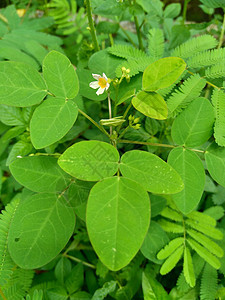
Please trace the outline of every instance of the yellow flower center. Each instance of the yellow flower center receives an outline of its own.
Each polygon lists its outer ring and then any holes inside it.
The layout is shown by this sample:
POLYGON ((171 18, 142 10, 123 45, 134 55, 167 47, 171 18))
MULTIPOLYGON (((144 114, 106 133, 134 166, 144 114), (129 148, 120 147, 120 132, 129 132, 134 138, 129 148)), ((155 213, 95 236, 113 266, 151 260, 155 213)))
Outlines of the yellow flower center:
POLYGON ((98 83, 101 88, 106 88, 107 82, 105 78, 101 77, 98 79, 98 83))

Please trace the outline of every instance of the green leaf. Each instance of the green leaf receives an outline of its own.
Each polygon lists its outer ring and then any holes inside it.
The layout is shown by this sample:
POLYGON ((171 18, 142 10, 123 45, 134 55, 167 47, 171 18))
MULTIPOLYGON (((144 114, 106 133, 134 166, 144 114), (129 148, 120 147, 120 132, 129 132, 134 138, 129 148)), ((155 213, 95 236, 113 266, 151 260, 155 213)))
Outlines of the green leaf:
POLYGON ((92 296, 91 298, 91 295, 86 292, 82 291, 80 291, 75 293, 71 295, 70 296, 70 300, 91 300, 92 296))
POLYGON ((70 295, 71 294, 75 292, 80 288, 82 287, 84 279, 84 268, 82 264, 80 263, 73 267, 73 268, 70 273, 65 282, 65 286, 70 295))
POLYGON ((46 56, 43 62, 43 75, 47 85, 51 93, 52 93, 56 96, 61 97, 68 99, 73 99, 78 93, 79 87, 79 83, 77 75, 75 70, 68 58, 59 52, 55 51, 50 51, 46 56))
POLYGON ((200 244, 189 238, 187 240, 190 245, 198 254, 200 256, 213 267, 216 269, 219 269, 221 265, 219 260, 212 254, 206 249, 200 245, 200 244))
POLYGON ((218 274, 217 270, 208 264, 205 264, 205 266, 202 273, 200 291, 200 299, 214 300, 215 299, 224 299, 224 297, 221 297, 221 298, 217 296, 217 292, 219 287, 218 284, 218 274))
POLYGON ((157 222, 151 221, 151 223, 148 232, 142 245, 141 250, 142 254, 148 259, 152 261, 157 264, 161 264, 163 262, 158 259, 157 259, 156 255, 159 251, 161 249, 169 242, 169 238, 165 232, 157 222))
POLYGON ((173 194, 178 192, 183 189, 183 183, 179 175, 172 167, 157 156, 148 152, 143 151, 139 150, 133 150, 127 152, 122 156, 120 164, 120 170, 122 175, 135 181, 142 185, 147 191, 158 194, 173 194))
POLYGON ((63 197, 59 198, 55 195, 51 194, 41 194, 33 195, 24 199, 21 202, 15 214, 10 227, 8 245, 10 254, 12 258, 19 267, 26 269, 32 269, 41 267, 52 260, 64 247, 73 233, 75 222, 75 218, 72 209, 66 205, 66 201, 63 197))
POLYGON ((184 250, 184 261, 183 265, 184 275, 187 282, 191 287, 194 287, 196 282, 194 270, 193 265, 192 259, 190 251, 188 247, 185 247, 184 250))
POLYGON ((167 221, 163 219, 162 219, 158 221, 158 224, 165 230, 163 231, 177 233, 182 233, 183 235, 184 230, 183 226, 176 224, 177 223, 167 221))
POLYGON ((0 105, 0 121, 5 124, 11 126, 16 126, 25 125, 26 123, 22 115, 21 109, 17 107, 13 107, 4 105, 0 105))
POLYGON ((18 62, 12 62, 9 61, 5 62, 0 62, 0 75, 1 79, 0 84, 0 104, 5 104, 5 105, 21 107, 31 106, 40 103, 47 94, 46 86, 44 81, 41 76, 36 69, 29 65, 24 63, 18 62))
POLYGON ((144 296, 144 300, 167 300, 171 299, 161 284, 154 278, 150 272, 149 268, 145 268, 147 269, 142 273, 142 287, 144 296))
POLYGON ((157 258, 161 260, 165 259, 169 256, 179 247, 183 244, 184 244, 184 239, 183 237, 179 237, 177 238, 176 238, 172 240, 162 249, 161 249, 157 255, 157 258))
POLYGON ((207 226, 211 226, 215 227, 216 225, 216 220, 210 216, 201 212, 195 211, 192 212, 187 215, 188 218, 201 223, 202 224, 207 226))
POLYGON ((71 100, 68 101, 63 98, 55 97, 49 97, 35 109, 30 124, 30 129, 31 139, 32 143, 36 149, 44 148, 60 140, 70 130, 77 118, 78 112, 78 108, 76 104, 71 100))
MULTIPOLYGON (((107 97, 107 93, 102 93, 104 94, 98 95, 96 94, 96 90, 90 87, 89 84, 90 82, 95 81, 95 80, 92 75, 92 72, 88 70, 79 68, 77 69, 77 73, 79 80, 80 87, 79 91, 79 95, 80 95, 91 100, 97 101, 101 101, 105 99, 107 97)), ((101 73, 100 75, 102 75, 101 73)))
POLYGON ((208 170, 213 179, 222 186, 225 187, 225 148, 223 147, 218 147, 216 143, 212 143, 206 150, 205 154, 205 158, 208 170))
POLYGON ((111 280, 113 281, 111 281, 104 283, 103 287, 96 290, 92 298, 90 299, 95 300, 103 300, 108 294, 113 292, 114 291, 115 291, 117 283, 116 282, 116 281, 111 280))
POLYGON ((180 14, 181 8, 181 4, 179 3, 173 3, 168 5, 167 5, 164 11, 164 18, 175 18, 180 14))
POLYGON ((119 153, 113 146, 107 143, 93 140, 94 141, 84 141, 76 143, 72 146, 67 149, 60 157, 58 161, 59 165, 64 171, 77 178, 81 180, 93 181, 97 181, 106 177, 109 177, 115 174, 118 168, 119 153))
POLYGON ((190 212, 195 209, 201 198, 202 194, 204 190, 205 182, 205 173, 203 165, 199 157, 195 153, 190 150, 183 148, 174 148, 170 153, 168 158, 168 162, 180 175, 184 183, 184 189, 180 192, 172 196, 172 198, 176 205, 182 213, 186 214, 190 212))
MULTIPOLYGON (((13 145, 10 152, 8 157, 6 161, 6 166, 9 166, 13 161, 17 159, 18 156, 25 156, 31 152, 33 148, 32 144, 29 142, 21 140, 18 141, 18 142, 13 145)), ((3 140, 4 142, 4 139, 3 140)))
POLYGON ((210 239, 206 236, 202 234, 201 233, 191 229, 189 230, 188 228, 187 232, 189 235, 201 244, 212 253, 218 257, 223 257, 224 253, 223 249, 216 243, 210 239))
POLYGON ((209 225, 207 225, 203 223, 199 220, 199 222, 188 219, 186 220, 186 224, 197 230, 214 239, 218 240, 222 240, 223 238, 223 234, 220 230, 209 225))
POLYGON ((127 265, 135 255, 140 248, 142 244, 148 229, 150 220, 150 201, 147 192, 137 183, 127 178, 121 177, 114 177, 104 179, 96 184, 92 189, 89 196, 87 207, 86 221, 89 237, 94 249, 101 260, 110 270, 116 271, 127 265))
POLYGON ((46 299, 53 300, 67 300, 68 298, 67 292, 65 288, 61 286, 56 286, 58 287, 51 288, 46 290, 47 297, 49 297, 46 299))
POLYGON ((213 108, 211 104, 208 99, 202 97, 196 99, 192 102, 189 105, 174 121, 173 123, 171 132, 174 142, 179 145, 184 145, 188 147, 195 147, 203 144, 210 138, 212 134, 214 121, 215 117, 213 108))
POLYGON ((90 190, 93 186, 93 182, 82 181, 78 180, 74 180, 70 186, 69 185, 68 194, 68 200, 70 204, 73 208, 77 216, 83 220, 84 222, 86 218, 86 207, 87 201, 89 194, 90 190))
POLYGON ((216 116, 216 119, 214 127, 214 135, 216 143, 220 146, 225 146, 225 101, 225 94, 223 90, 214 89, 211 99, 212 99, 212 103, 214 107, 216 116))
POLYGON ((132 100, 132 103, 135 108, 142 113, 148 117, 150 117, 154 119, 162 120, 167 118, 168 112, 167 105, 163 98, 159 94, 155 93, 148 93, 144 91, 140 91, 132 100))
POLYGON ((151 217, 154 217, 158 215, 163 209, 166 205, 167 202, 166 199, 160 196, 152 194, 151 197, 151 217))
POLYGON ((65 257, 61 257, 57 264, 56 263, 55 271, 54 273, 56 278, 61 285, 64 285, 65 278, 71 273, 71 263, 69 259, 65 257))
POLYGON ((105 73, 108 78, 112 78, 112 80, 115 76, 115 71, 117 66, 125 61, 124 59, 120 58, 110 55, 106 49, 97 52, 92 55, 89 60, 88 65, 89 68, 92 72, 93 73, 102 75, 102 73, 105 73))
POLYGON ((60 192, 64 190, 69 184, 71 180, 69 175, 68 175, 58 166, 56 158, 47 156, 29 156, 27 157, 19 158, 14 161, 10 166, 10 170, 15 179, 21 184, 27 188, 35 192, 50 193, 60 192))
POLYGON ((155 91, 159 89, 165 88, 173 84, 180 76, 184 71, 186 67, 186 63, 181 58, 175 57, 167 57, 165 58, 159 59, 159 60, 149 65, 145 70, 143 74, 143 79, 142 83, 143 85, 143 89, 146 91, 155 91))
POLYGON ((182 245, 174 251, 166 260, 161 267, 160 272, 161 275, 164 275, 170 272, 176 265, 181 258, 183 254, 184 248, 184 246, 182 245))

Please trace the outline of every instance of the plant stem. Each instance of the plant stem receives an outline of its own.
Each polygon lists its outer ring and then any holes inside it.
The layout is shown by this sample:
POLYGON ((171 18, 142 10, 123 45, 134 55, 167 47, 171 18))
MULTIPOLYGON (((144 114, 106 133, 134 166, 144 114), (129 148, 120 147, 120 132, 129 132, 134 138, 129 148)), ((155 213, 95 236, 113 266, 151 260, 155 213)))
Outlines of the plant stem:
POLYGON ((7 300, 7 299, 4 294, 2 290, 1 289, 0 287, 0 294, 3 299, 3 300, 7 300))
POLYGON ((92 12, 91 7, 90 0, 86 0, 86 5, 87 13, 89 24, 91 34, 92 38, 92 39, 94 46, 96 52, 100 50, 99 44, 98 43, 95 29, 93 20, 92 16, 92 12))
MULTIPOLYGON (((166 144, 155 143, 145 142, 136 141, 126 140, 117 140, 117 143, 124 143, 137 144, 144 145, 155 146, 169 148, 174 148, 178 147, 178 146, 166 144)), ((188 149, 195 152, 204 153, 205 153, 205 151, 197 149, 188 149)))
MULTIPOLYGON (((221 89, 221 88, 208 81, 206 81, 207 84, 215 88, 220 89, 221 89)), ((188 73, 192 75, 196 75, 194 73, 188 70, 187 71, 188 73)), ((200 77, 203 78, 205 77, 200 77)))
MULTIPOLYGON (((112 110, 111 106, 110 93, 108 93, 108 103, 109 115, 109 119, 113 118, 112 117, 112 110)), ((110 137, 112 134, 112 126, 110 126, 110 137)))
POLYGON ((63 254, 63 256, 68 258, 79 263, 83 263, 82 264, 93 269, 97 269, 96 268, 95 266, 91 264, 81 260, 75 257, 71 256, 67 254, 63 254))
POLYGON ((119 24, 120 27, 123 32, 126 36, 130 43, 136 48, 137 48, 136 44, 135 44, 125 29, 119 24))
POLYGON ((140 28, 138 22, 137 16, 134 16, 134 20, 137 34, 139 45, 139 49, 143 50, 144 49, 143 46, 141 34, 140 28))
POLYGON ((89 116, 84 112, 82 110, 78 109, 79 112, 91 122, 100 130, 110 138, 110 136, 108 132, 96 122, 89 116))
MULTIPOLYGON (((132 105, 131 101, 130 103, 125 111, 123 115, 123 119, 125 119, 128 113, 128 112, 132 106, 132 105)), ((117 132, 119 132, 121 128, 122 124, 117 128, 117 132)))
POLYGON ((129 130, 130 126, 127 126, 122 132, 119 136, 118 139, 121 139, 124 134, 129 130))
POLYGON ((218 46, 218 49, 221 48, 221 47, 223 43, 224 36, 225 26, 225 10, 224 8, 224 12, 223 23, 221 33, 218 46))
POLYGON ((183 24, 184 24, 186 20, 187 9, 188 3, 192 0, 184 0, 183 13, 183 21, 182 19, 183 24))

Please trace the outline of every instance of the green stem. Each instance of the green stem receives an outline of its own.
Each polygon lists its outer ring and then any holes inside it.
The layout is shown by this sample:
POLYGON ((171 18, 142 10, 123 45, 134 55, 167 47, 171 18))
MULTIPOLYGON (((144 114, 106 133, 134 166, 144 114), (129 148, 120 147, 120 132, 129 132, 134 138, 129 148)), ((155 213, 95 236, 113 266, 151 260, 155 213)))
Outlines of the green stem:
MULTIPOLYGON (((126 140, 117 140, 117 143, 124 143, 137 144, 144 145, 155 146, 169 148, 174 148, 178 147, 178 146, 166 144, 155 143, 145 142, 136 141, 126 140)), ((188 149, 195 152, 204 153, 205 153, 205 151, 197 149, 188 149)))
POLYGON ((107 131, 96 122, 89 116, 84 112, 82 110, 78 109, 79 112, 91 122, 100 130, 110 138, 110 136, 107 131))
MULTIPOLYGON (((123 115, 123 118, 121 119, 125 119, 128 113, 128 112, 132 106, 132 105, 131 101, 130 103, 125 111, 123 115)), ((120 131, 122 124, 119 126, 118 125, 117 132, 119 132, 120 131)))
MULTIPOLYGON (((109 115, 109 119, 113 118, 112 117, 112 110, 111 106, 110 93, 108 93, 108 103, 109 115)), ((110 138, 112 134, 112 126, 110 126, 110 138)))
POLYGON ((83 263, 82 264, 93 269, 95 269, 97 268, 93 265, 84 261, 82 261, 82 260, 75 257, 71 256, 67 254, 63 254, 63 256, 68 258, 79 263, 83 263))
POLYGON ((144 49, 143 46, 141 34, 140 28, 138 22, 137 16, 134 16, 134 20, 136 28, 137 35, 139 44, 139 49, 143 50, 144 49))
POLYGON ((130 126, 127 126, 122 132, 119 136, 118 139, 121 139, 124 134, 129 130, 130 126))
POLYGON ((4 294, 2 290, 1 289, 0 287, 0 294, 3 300, 7 300, 7 299, 4 294))
MULTIPOLYGON (((208 81, 206 81, 207 84, 215 88, 220 89, 221 89, 221 88, 208 81)), ((188 70, 187 71, 188 73, 192 75, 196 75, 194 73, 188 70)), ((206 78, 202 77, 200 78, 204 78, 204 79, 206 78)))
POLYGON ((225 26, 225 9, 224 12, 223 23, 220 37, 218 47, 218 49, 221 48, 221 47, 223 43, 224 36, 225 26))
POLYGON ((136 44, 135 44, 125 29, 119 24, 120 27, 123 32, 126 36, 130 43, 136 48, 137 48, 136 44))
POLYGON ((92 39, 94 46, 96 52, 100 50, 99 44, 98 43, 95 29, 93 20, 92 16, 92 12, 91 7, 90 0, 86 0, 86 5, 87 13, 89 24, 91 34, 92 38, 92 39))
POLYGON ((184 24, 186 20, 187 9, 188 3, 192 0, 184 0, 183 13, 183 21, 182 19, 183 24, 184 24))

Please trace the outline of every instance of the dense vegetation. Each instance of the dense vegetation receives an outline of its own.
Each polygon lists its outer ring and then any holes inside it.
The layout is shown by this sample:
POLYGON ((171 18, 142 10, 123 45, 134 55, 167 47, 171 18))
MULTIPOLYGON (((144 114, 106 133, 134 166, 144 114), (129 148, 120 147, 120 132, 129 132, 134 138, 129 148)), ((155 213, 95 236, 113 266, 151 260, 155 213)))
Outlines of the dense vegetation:
POLYGON ((142 0, 30 0, 1 1, 0 18, 0 185, 0 300, 48 300, 155 299, 204 300, 225 299, 225 215, 225 53, 224 42, 225 20, 225 0, 178 1, 142 0))

